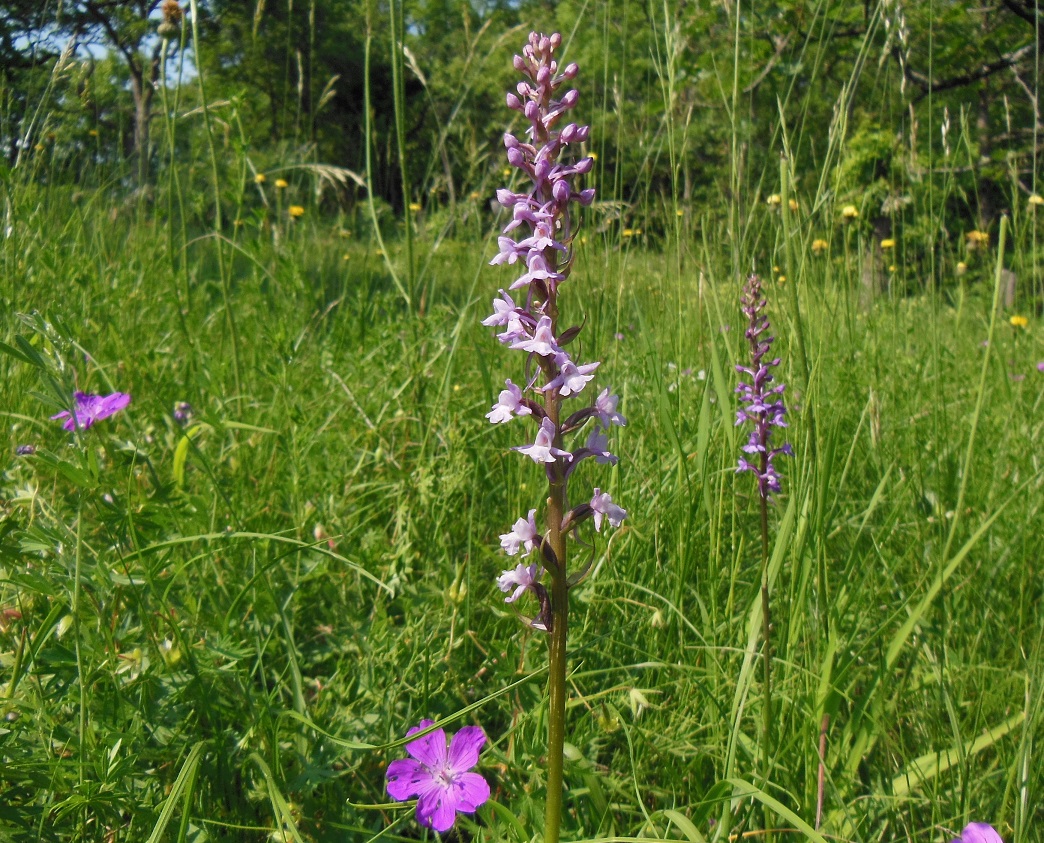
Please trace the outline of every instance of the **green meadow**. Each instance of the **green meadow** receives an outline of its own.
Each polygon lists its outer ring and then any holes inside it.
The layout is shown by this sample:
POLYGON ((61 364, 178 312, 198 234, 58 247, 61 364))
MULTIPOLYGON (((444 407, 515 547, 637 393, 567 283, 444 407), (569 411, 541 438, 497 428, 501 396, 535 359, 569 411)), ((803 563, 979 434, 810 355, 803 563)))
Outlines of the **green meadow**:
MULTIPOLYGON (((591 123, 598 199, 582 212, 574 269, 561 291, 563 320, 584 327, 574 346, 601 365, 592 387, 612 386, 628 423, 613 434, 616 467, 581 465, 578 483, 607 490, 629 513, 620 529, 588 534, 590 574, 571 592, 563 831, 565 841, 950 841, 970 821, 992 822, 1007 843, 1044 840, 1044 629, 1041 537, 1044 533, 1044 208, 1036 192, 1035 120, 1010 104, 1009 119, 1035 129, 1029 147, 1006 146, 988 167, 973 118, 951 102, 941 136, 942 101, 925 103, 920 141, 909 137, 900 67, 879 56, 892 3, 873 12, 841 70, 826 32, 785 48, 802 51, 772 92, 743 93, 765 66, 751 46, 757 26, 731 3, 698 12, 721 21, 720 41, 702 53, 682 8, 650 6, 647 26, 620 57, 615 18, 641 12, 599 4, 501 9, 445 67, 422 52, 424 7, 376 9, 367 17, 366 78, 387 81, 388 110, 368 85, 359 165, 331 164, 321 144, 275 140, 253 127, 260 107, 231 95, 221 69, 199 59, 156 91, 150 155, 109 153, 105 133, 63 106, 70 65, 45 68, 25 86, 25 119, 2 124, 22 144, 0 172, 0 714, 0 838, 16 841, 317 841, 436 840, 385 792, 385 770, 421 718, 482 727, 488 739, 479 763, 493 796, 442 840, 524 843, 542 840, 547 760, 547 636, 519 622, 533 598, 507 605, 495 579, 510 566, 497 537, 548 495, 544 471, 510 448, 532 441, 524 421, 492 426, 485 417, 506 379, 524 380, 524 361, 480 324, 514 270, 489 265, 507 216, 490 202, 506 178, 498 134, 512 123, 501 98, 483 112, 478 88, 511 85, 511 58, 531 28, 575 32, 581 120, 591 123), (757 483, 735 468, 748 432, 737 426, 736 366, 748 358, 739 294, 749 272, 762 275, 787 409, 781 491, 769 507, 769 565, 763 573, 757 483), (74 392, 131 394, 130 406, 85 430, 66 431, 52 416, 72 406, 74 392), (410 99, 463 104, 421 148, 410 99), (618 81, 597 46, 636 67, 636 81, 618 81), (862 82, 864 99, 848 118, 831 104, 862 82), (772 723, 763 729, 765 647, 771 661, 772 723), (771 642, 763 639, 762 576, 771 598, 771 642), (404 15, 411 53, 387 48, 404 15), (402 83, 414 62, 427 72, 423 91, 402 83), (475 92, 441 87, 475 74, 475 92), (465 121, 490 120, 492 141, 465 121)), ((775 19, 782 28, 799 6, 840 27, 833 4, 794 2, 775 19)), ((202 35, 179 23, 186 51, 202 35)), ((958 25, 940 9, 940 34, 958 25)), ((956 59, 941 40, 938 65, 956 59)))

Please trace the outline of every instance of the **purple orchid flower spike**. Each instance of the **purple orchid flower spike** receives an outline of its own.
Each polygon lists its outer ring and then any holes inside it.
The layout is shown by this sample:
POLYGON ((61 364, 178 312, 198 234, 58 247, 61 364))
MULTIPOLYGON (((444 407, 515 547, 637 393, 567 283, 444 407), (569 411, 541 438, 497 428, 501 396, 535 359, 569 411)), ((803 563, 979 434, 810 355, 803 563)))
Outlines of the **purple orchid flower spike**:
MULTIPOLYGON (((457 813, 474 813, 490 796, 490 787, 481 775, 470 770, 478 764, 479 752, 486 741, 485 733, 478 726, 465 726, 454 735, 447 746, 447 736, 440 728, 405 745, 409 758, 392 761, 387 768, 387 792, 393 799, 404 801, 417 796, 416 816, 420 825, 443 834, 454 825, 457 813)), ((433 721, 426 719, 408 731, 407 737, 433 726, 433 721)))
POLYGON ((965 827, 960 837, 955 839, 950 843, 1003 843, 1002 839, 996 830, 990 825, 986 823, 976 822, 972 822, 965 827))
MULTIPOLYGON (((605 522, 617 527, 627 513, 597 488, 592 502, 568 507, 568 485, 578 464, 590 456, 599 464, 614 465, 619 461, 610 449, 608 434, 612 427, 627 425, 618 409, 619 397, 605 387, 589 405, 569 415, 563 411, 564 402, 585 395, 601 364, 577 360, 564 348, 579 335, 581 328, 559 326, 559 291, 568 280, 574 256, 572 244, 576 234, 574 207, 590 205, 596 195, 593 189, 577 187, 576 182, 593 169, 593 157, 569 155, 571 147, 588 141, 590 129, 567 120, 579 101, 579 93, 568 86, 580 71, 576 64, 560 65, 555 55, 562 45, 561 35, 532 34, 513 66, 525 77, 506 98, 507 106, 525 118, 525 133, 507 132, 503 138, 508 162, 529 180, 527 188, 496 190, 497 203, 510 212, 490 264, 517 268, 515 278, 494 298, 492 312, 481 324, 498 330, 497 340, 510 349, 527 354, 525 379, 508 380, 486 417, 495 425, 530 416, 538 426, 534 441, 512 448, 542 466, 548 478, 550 495, 544 527, 537 527, 537 509, 500 536, 502 549, 510 556, 539 549, 549 567, 520 565, 503 573, 497 582, 512 603, 529 590, 544 602, 548 596, 538 579, 548 573, 565 578, 565 534, 590 519, 599 532, 605 522), (570 447, 565 440, 578 435, 580 440, 570 447)), ((553 620, 546 605, 541 612, 553 620)))
POLYGON ((569 538, 589 519, 598 533, 605 522, 618 527, 627 513, 596 487, 593 498, 578 495, 583 502, 570 506, 569 489, 577 465, 590 456, 598 464, 616 464, 606 433, 627 422, 617 409, 618 397, 606 388, 591 402, 599 362, 576 359, 567 349, 584 327, 561 324, 560 292, 570 279, 576 233, 575 208, 591 205, 595 191, 576 185, 593 168, 594 158, 575 154, 571 148, 588 141, 589 128, 569 121, 569 114, 579 103, 579 93, 568 86, 580 71, 576 64, 560 65, 556 55, 562 45, 562 36, 533 33, 513 65, 524 78, 506 97, 506 105, 524 118, 524 132, 503 135, 508 164, 520 171, 526 187, 497 190, 497 202, 510 213, 490 264, 513 268, 514 278, 493 302, 493 312, 482 324, 499 330, 496 336, 502 345, 525 354, 525 377, 508 381, 486 418, 497 425, 528 414, 538 426, 534 441, 512 448, 541 466, 549 482, 539 525, 536 508, 500 537, 501 546, 509 556, 533 554, 541 559, 502 572, 496 583, 511 604, 526 596, 539 603, 539 614, 526 625, 549 635, 547 791, 544 843, 558 842, 561 822, 569 590, 581 580, 589 568, 569 573, 567 554, 569 538), (565 411, 565 402, 580 399, 586 406, 572 412, 565 411))
POLYGON ((63 411, 52 416, 51 420, 66 419, 62 427, 68 431, 72 431, 78 427, 84 430, 89 428, 98 421, 102 420, 126 408, 131 401, 131 395, 118 392, 106 396, 89 394, 77 391, 74 395, 75 402, 74 415, 68 411, 63 411))
POLYGON ((737 372, 746 375, 750 382, 741 381, 736 390, 744 404, 737 411, 736 426, 752 421, 754 426, 747 443, 741 449, 755 460, 740 458, 736 472, 751 471, 758 477, 759 493, 765 501, 781 490, 778 473, 774 461, 780 455, 794 456, 789 443, 773 449, 770 444, 773 427, 787 427, 784 417, 786 410, 782 397, 784 384, 770 385, 773 381, 771 370, 779 364, 779 358, 766 360, 775 337, 767 335, 771 325, 763 312, 766 306, 758 276, 752 274, 745 285, 742 300, 742 309, 748 320, 745 336, 751 348, 751 366, 736 365, 737 372))

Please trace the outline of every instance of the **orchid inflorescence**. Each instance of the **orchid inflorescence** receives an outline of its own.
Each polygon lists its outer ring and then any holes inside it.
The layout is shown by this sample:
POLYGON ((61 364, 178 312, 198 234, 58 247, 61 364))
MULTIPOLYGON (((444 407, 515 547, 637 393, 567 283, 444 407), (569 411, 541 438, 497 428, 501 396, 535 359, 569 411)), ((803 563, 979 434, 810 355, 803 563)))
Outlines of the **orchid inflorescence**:
POLYGON ((773 427, 787 427, 784 417, 786 411, 782 397, 785 387, 782 383, 769 387, 774 379, 770 371, 781 363, 779 358, 766 360, 774 340, 768 333, 770 329, 769 319, 763 313, 767 303, 762 294, 760 278, 756 275, 750 275, 744 288, 742 298, 742 311, 749 321, 744 334, 749 343, 751 352, 751 366, 736 365, 736 371, 750 378, 750 382, 740 382, 736 389, 744 405, 737 410, 736 427, 750 421, 754 424, 747 443, 742 449, 746 454, 757 457, 757 461, 752 463, 741 456, 736 472, 751 471, 757 474, 760 494, 763 500, 769 500, 772 494, 780 492, 779 476, 774 464, 774 458, 781 454, 793 456, 791 446, 787 444, 772 449, 770 442, 773 427))
POLYGON ((506 96, 508 107, 524 115, 529 124, 524 141, 508 132, 504 136, 508 162, 531 182, 524 191, 497 190, 497 201, 511 212, 492 265, 519 264, 525 269, 509 286, 510 293, 502 289, 484 326, 502 328, 497 337, 502 344, 527 355, 525 383, 516 385, 509 378, 487 417, 496 425, 529 416, 538 424, 534 441, 512 448, 544 466, 551 491, 546 533, 538 527, 534 508, 500 539, 506 554, 524 557, 539 549, 541 559, 504 572, 496 582, 511 603, 530 590, 538 599, 542 610, 530 625, 548 631, 553 620, 548 594, 541 581, 547 565, 555 577, 565 575, 561 541, 589 518, 598 532, 605 521, 618 527, 627 513, 597 487, 589 500, 569 508, 566 490, 570 478, 582 460, 592 456, 598 463, 615 464, 618 458, 610 452, 606 433, 611 426, 627 424, 617 409, 619 398, 605 388, 591 404, 562 418, 563 399, 577 397, 593 379, 600 362, 580 363, 565 349, 580 333, 581 325, 560 330, 558 295, 560 286, 568 279, 573 260, 574 222, 570 210, 574 202, 587 207, 594 200, 594 189, 576 189, 575 179, 591 171, 595 160, 587 156, 571 164, 561 160, 568 147, 587 140, 590 128, 570 122, 557 128, 580 97, 575 90, 560 91, 578 74, 575 62, 560 68, 554 57, 562 36, 531 33, 521 56, 514 56, 514 68, 527 78, 506 96), (578 433, 592 422, 582 446, 569 451, 564 438, 578 433), (556 495, 561 507, 550 506, 556 495))

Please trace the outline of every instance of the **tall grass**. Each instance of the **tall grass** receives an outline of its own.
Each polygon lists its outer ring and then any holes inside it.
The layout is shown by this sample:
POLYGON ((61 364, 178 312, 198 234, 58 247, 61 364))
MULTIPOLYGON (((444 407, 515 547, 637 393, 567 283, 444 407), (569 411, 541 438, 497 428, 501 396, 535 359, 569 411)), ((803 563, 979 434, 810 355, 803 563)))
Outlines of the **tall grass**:
MULTIPOLYGON (((494 589, 498 534, 530 497, 539 474, 505 452, 509 435, 482 419, 498 388, 481 319, 498 283, 484 268, 493 218, 476 202, 476 232, 383 219, 377 209, 276 219, 248 182, 248 145, 225 155, 215 144, 204 182, 195 163, 173 156, 164 194, 143 211, 110 182, 78 197, 15 171, 3 186, 10 228, 1 245, 0 410, 9 431, 0 487, 0 657, 5 728, 0 735, 0 827, 10 840, 415 839, 411 813, 387 803, 382 774, 407 727, 426 715, 481 723, 492 741, 481 767, 494 783, 494 803, 463 823, 463 839, 528 841, 541 824, 544 777, 543 642, 523 632, 494 589), (132 406, 73 441, 47 418, 74 387, 132 392, 132 406), (171 415, 178 400, 195 408, 185 427, 171 415)), ((631 514, 574 597, 564 839, 713 839, 760 834, 769 816, 777 838, 938 841, 974 818, 994 822, 1008 841, 1033 841, 1041 821, 1042 633, 1039 558, 1044 343, 1026 283, 1011 309, 1003 309, 1002 269, 1036 267, 1036 218, 1020 211, 983 252, 942 240, 953 182, 941 178, 924 228, 910 226, 892 259, 864 220, 841 222, 842 164, 852 156, 843 90, 815 191, 795 190, 789 166, 742 170, 740 50, 720 85, 733 110, 732 164, 715 208, 690 208, 673 182, 664 244, 624 234, 610 202, 593 211, 570 284, 585 286, 585 356, 607 361, 628 417, 611 491, 631 514), (775 510, 766 585, 771 589, 773 705, 767 771, 762 762, 761 561, 757 496, 736 467, 734 367, 743 354, 740 279, 753 266, 766 276, 795 448, 775 510), (1015 311, 1031 316, 1026 329, 1007 322, 1015 311), (826 254, 810 252, 816 236, 831 242, 826 254), (780 192, 779 212, 756 197, 780 192), (867 289, 868 271, 888 283, 867 289)), ((658 25, 667 158, 688 144, 672 59, 682 47, 668 5, 658 25)), ((604 170, 598 182, 640 210, 659 200, 604 170)), ((782 102, 777 145, 799 150, 812 138, 787 133, 799 104, 782 102)), ((207 109, 164 127, 171 145, 182 121, 209 119, 207 109)), ((607 93, 603 126, 622 118, 607 93)))

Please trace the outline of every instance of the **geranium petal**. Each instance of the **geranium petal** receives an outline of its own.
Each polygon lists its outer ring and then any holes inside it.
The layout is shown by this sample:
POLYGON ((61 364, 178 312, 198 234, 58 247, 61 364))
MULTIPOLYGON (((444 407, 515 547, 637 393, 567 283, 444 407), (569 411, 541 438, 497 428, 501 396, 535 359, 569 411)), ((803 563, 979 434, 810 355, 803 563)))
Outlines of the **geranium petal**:
POLYGON ((95 414, 98 419, 105 418, 113 414, 122 410, 128 406, 132 397, 128 394, 117 392, 101 398, 95 411, 95 414))
POLYGON ((426 792, 421 794, 417 806, 417 819, 420 824, 433 829, 441 833, 446 831, 454 825, 456 813, 452 792, 440 787, 434 787, 426 792))
POLYGON ((449 762, 453 771, 460 772, 469 770, 478 763, 479 753, 487 738, 479 726, 464 726, 453 736, 449 750, 449 762))
POLYGON ((387 782, 386 788, 389 796, 398 801, 405 801, 422 792, 431 781, 431 773, 415 760, 411 759, 397 759, 389 764, 386 772, 387 782))
POLYGON ((987 823, 973 822, 966 826, 962 832, 961 843, 1003 843, 1002 839, 994 828, 987 823))
POLYGON ((468 772, 457 775, 453 782, 453 791, 457 811, 472 813, 490 798, 490 786, 480 774, 472 772, 468 772))
MULTIPOLYGON (((442 729, 437 729, 427 735, 405 745, 406 752, 430 769, 435 770, 441 769, 445 764, 447 749, 447 743, 445 733, 442 729)), ((432 721, 426 720, 421 722, 420 726, 410 730, 409 735, 432 725, 432 721)))

